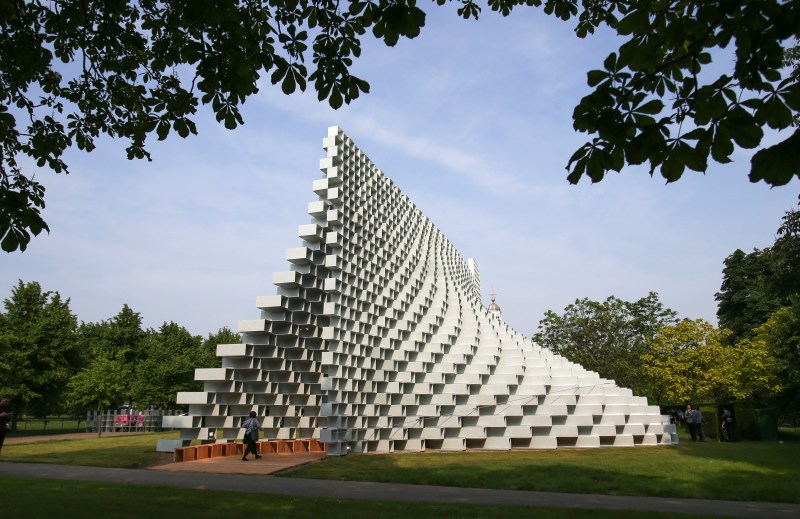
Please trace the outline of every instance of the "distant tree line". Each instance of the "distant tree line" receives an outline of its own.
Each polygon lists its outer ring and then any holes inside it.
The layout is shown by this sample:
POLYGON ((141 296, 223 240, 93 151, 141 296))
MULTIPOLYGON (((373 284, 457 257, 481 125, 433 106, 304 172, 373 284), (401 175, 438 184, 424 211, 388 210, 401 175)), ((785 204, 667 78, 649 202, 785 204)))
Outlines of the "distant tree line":
POLYGON ((800 411, 800 210, 791 210, 785 214, 772 246, 762 250, 756 249, 749 253, 737 249, 724 260, 723 279, 720 291, 716 295, 718 328, 703 320, 679 319, 676 312, 663 306, 655 292, 631 303, 612 296, 602 302, 582 298, 567 306, 561 315, 549 310, 540 322, 534 341, 558 354, 626 387, 658 404, 679 404, 691 401, 723 403, 734 400, 748 399, 776 407, 783 414, 796 416, 800 411))
POLYGON ((112 318, 96 323, 80 323, 70 308, 70 300, 53 291, 44 291, 38 282, 24 282, 20 280, 4 303, 4 309, 0 313, 0 394, 12 395, 16 418, 23 415, 44 416, 65 413, 83 413, 88 410, 105 410, 129 401, 143 407, 175 408, 177 391, 202 391, 202 383, 194 380, 194 368, 220 367, 220 360, 215 354, 217 344, 241 342, 239 335, 225 327, 205 338, 192 334, 184 327, 172 322, 166 322, 157 329, 143 329, 141 315, 126 305, 112 318))

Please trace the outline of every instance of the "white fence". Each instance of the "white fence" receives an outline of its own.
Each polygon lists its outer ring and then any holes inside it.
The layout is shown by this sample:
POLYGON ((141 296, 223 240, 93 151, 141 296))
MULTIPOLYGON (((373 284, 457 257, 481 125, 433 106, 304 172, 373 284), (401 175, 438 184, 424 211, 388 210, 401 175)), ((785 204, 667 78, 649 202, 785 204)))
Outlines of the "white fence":
POLYGON ((164 416, 180 415, 183 411, 159 410, 147 410, 125 409, 100 412, 94 411, 88 411, 86 417, 86 432, 97 432, 99 425, 101 432, 156 432, 165 430, 162 426, 162 420, 164 416))

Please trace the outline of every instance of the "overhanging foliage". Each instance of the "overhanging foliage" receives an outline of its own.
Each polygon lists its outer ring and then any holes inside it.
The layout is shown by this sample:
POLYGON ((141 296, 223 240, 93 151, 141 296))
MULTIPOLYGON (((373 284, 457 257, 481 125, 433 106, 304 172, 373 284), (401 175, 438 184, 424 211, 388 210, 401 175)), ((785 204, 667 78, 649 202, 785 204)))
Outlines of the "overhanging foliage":
MULTIPOLYGON (((0 0, 0 247, 6 251, 25 250, 32 236, 50 230, 43 217, 45 187, 31 174, 22 172, 20 158, 31 157, 38 167, 66 173, 69 169, 62 155, 70 146, 90 152, 103 134, 128 141, 127 158, 150 158, 145 142, 152 134, 161 141, 174 132, 183 138, 198 131, 193 118, 200 104, 209 105, 218 120, 231 130, 244 122, 238 107, 258 91, 258 80, 265 75, 287 95, 312 85, 319 99, 337 108, 369 91, 369 84, 349 71, 361 52, 361 40, 367 33, 393 47, 401 37, 416 38, 425 24, 425 12, 412 0, 347 1, 312 0, 0 0)), ((800 131, 789 128, 800 110, 796 49, 791 45, 800 35, 800 3, 778 0, 668 1, 660 0, 487 0, 487 8, 507 16, 521 6, 536 7, 562 20, 576 20, 575 34, 582 39, 606 25, 628 40, 605 59, 602 68, 587 73, 592 92, 580 101, 573 114, 575 129, 592 137, 568 159, 568 181, 576 183, 586 174, 594 183, 627 165, 648 164, 651 176, 657 170, 669 183, 678 180, 686 170, 707 171, 709 160, 728 164, 736 148, 758 149, 752 159, 749 179, 782 186, 800 173, 800 131), (706 77, 718 49, 731 49, 734 62, 717 77, 706 77), (777 143, 762 148, 765 127, 781 132, 777 143)), ((435 0, 437 5, 456 3, 463 19, 478 18, 482 8, 473 0, 435 0)))

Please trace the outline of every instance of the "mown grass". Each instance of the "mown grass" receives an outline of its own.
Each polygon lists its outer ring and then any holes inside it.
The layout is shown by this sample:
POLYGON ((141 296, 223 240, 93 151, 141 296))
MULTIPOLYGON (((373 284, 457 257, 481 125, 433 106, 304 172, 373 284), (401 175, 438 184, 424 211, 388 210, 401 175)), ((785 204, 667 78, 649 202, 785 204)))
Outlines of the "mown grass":
POLYGON ((46 463, 117 468, 135 468, 152 465, 160 458, 155 450, 157 439, 167 439, 178 438, 178 432, 167 432, 163 433, 145 433, 136 435, 114 436, 102 436, 97 438, 54 440, 47 440, 4 446, 0 455, 1 460, 35 463, 46 463))
POLYGON ((392 454, 327 458, 326 462, 299 468, 283 475, 290 477, 403 483, 410 484, 580 493, 782 502, 800 503, 800 442, 774 443, 759 442, 719 443, 706 441, 665 447, 540 451, 392 454))
MULTIPOLYGON (((204 490, 68 481, 35 480, 23 478, 0 478, 0 502, 2 506, 2 517, 23 518, 58 517, 62 519, 81 518, 95 516, 111 519, 136 517, 157 518, 179 515, 196 519, 215 519, 223 517, 288 517, 302 519, 400 518, 417 517, 428 519, 507 519, 533 516, 538 519, 635 519, 643 516, 641 511, 557 509, 414 503, 363 501, 306 497, 297 497, 204 490)), ((647 517, 655 519, 674 519, 674 514, 648 512, 647 517)))
MULTIPOLYGON (((322 462, 278 475, 284 477, 404 483, 410 484, 581 493, 783 502, 800 503, 800 443, 796 436, 783 443, 755 442, 720 443, 709 441, 698 443, 685 442, 675 446, 609 449, 561 449, 554 451, 522 451, 396 454, 331 457, 322 462)), ((177 438, 177 432, 170 432, 24 444, 4 446, 0 460, 128 468, 150 466, 163 456, 154 451, 159 438, 177 438)))

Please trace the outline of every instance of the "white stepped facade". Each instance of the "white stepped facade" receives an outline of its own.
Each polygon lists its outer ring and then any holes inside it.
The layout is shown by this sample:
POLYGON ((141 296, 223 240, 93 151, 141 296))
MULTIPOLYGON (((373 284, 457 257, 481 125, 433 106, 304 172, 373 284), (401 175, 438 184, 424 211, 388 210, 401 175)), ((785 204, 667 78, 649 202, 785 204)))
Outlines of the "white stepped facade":
POLYGON ((241 424, 250 411, 257 412, 266 439, 314 438, 325 442, 331 455, 359 452, 623 446, 669 444, 672 432, 654 405, 605 379, 525 339, 481 304, 479 269, 473 260, 465 261, 440 230, 369 159, 339 127, 331 127, 322 143, 327 155, 319 164, 324 176, 312 184, 318 199, 309 204, 310 223, 298 227, 303 246, 286 250, 290 270, 272 275, 278 294, 256 298, 262 318, 238 322, 243 344, 218 345, 222 368, 197 369, 195 378, 204 382, 203 392, 178 393, 178 403, 189 406, 189 414, 178 419, 182 438, 224 441, 242 436, 241 424))

